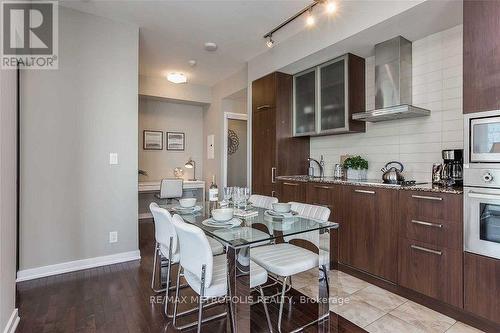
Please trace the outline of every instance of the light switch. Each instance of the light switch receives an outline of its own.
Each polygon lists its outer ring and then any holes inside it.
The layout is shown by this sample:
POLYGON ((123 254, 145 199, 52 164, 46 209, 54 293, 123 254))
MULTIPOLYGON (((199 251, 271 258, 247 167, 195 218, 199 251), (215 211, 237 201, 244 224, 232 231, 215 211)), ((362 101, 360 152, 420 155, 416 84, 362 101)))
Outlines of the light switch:
POLYGON ((112 165, 117 165, 118 163, 118 153, 110 153, 109 156, 109 164, 112 165))

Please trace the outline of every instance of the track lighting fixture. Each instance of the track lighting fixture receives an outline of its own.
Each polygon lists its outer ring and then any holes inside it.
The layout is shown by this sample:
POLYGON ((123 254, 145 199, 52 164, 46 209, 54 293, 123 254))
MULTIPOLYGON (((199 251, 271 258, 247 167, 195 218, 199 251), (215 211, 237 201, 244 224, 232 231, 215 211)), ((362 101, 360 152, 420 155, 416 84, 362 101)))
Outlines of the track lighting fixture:
POLYGON ((313 8, 319 4, 324 5, 324 9, 327 14, 331 15, 337 11, 337 0, 313 0, 313 2, 286 20, 264 35, 263 38, 267 39, 266 44, 269 48, 272 48, 274 44, 274 40, 272 39, 272 35, 277 31, 281 29, 299 17, 306 13, 307 15, 305 22, 307 27, 311 27, 316 24, 316 20, 312 12, 313 8))

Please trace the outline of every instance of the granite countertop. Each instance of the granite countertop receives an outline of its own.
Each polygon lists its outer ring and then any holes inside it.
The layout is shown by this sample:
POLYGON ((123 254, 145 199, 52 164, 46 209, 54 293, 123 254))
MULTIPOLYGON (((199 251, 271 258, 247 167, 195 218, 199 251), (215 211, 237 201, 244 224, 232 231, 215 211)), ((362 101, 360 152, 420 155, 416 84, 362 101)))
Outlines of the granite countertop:
POLYGON ((336 179, 332 177, 312 177, 301 175, 295 176, 277 176, 276 179, 285 181, 289 181, 309 183, 316 183, 333 184, 355 186, 360 186, 375 187, 388 188, 398 190, 404 190, 421 191, 442 193, 459 194, 463 194, 463 189, 461 186, 447 187, 440 186, 429 183, 419 183, 412 185, 405 186, 383 183, 383 181, 378 179, 354 180, 336 179))

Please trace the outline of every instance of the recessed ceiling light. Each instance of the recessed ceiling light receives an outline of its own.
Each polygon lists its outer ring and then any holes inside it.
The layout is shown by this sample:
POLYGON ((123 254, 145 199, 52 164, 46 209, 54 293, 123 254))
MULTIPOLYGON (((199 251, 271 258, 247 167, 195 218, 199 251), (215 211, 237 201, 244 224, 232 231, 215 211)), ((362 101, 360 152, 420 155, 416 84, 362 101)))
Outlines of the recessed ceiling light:
POLYGON ((211 52, 215 51, 216 49, 217 51, 217 47, 218 47, 216 43, 212 42, 206 42, 204 45, 205 50, 211 52))
POLYGON ((189 60, 188 63, 191 67, 195 67, 197 65, 197 61, 193 59, 191 60, 189 60))
POLYGON ((187 82, 187 78, 185 74, 176 72, 172 72, 174 73, 169 73, 167 76, 167 80, 173 83, 179 84, 181 83, 185 83, 187 82))

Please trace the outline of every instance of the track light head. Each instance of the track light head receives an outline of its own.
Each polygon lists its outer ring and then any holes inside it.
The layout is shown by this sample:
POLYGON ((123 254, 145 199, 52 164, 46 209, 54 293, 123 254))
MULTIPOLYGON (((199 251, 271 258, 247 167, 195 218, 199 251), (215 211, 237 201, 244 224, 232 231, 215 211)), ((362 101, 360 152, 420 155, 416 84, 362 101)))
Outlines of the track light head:
POLYGON ((312 14, 312 8, 308 11, 308 15, 306 19, 306 25, 310 27, 314 25, 315 23, 315 19, 313 15, 312 14))
POLYGON ((272 36, 269 36, 269 38, 267 42, 266 43, 266 44, 268 48, 272 48, 274 45, 274 39, 273 41, 272 36))

